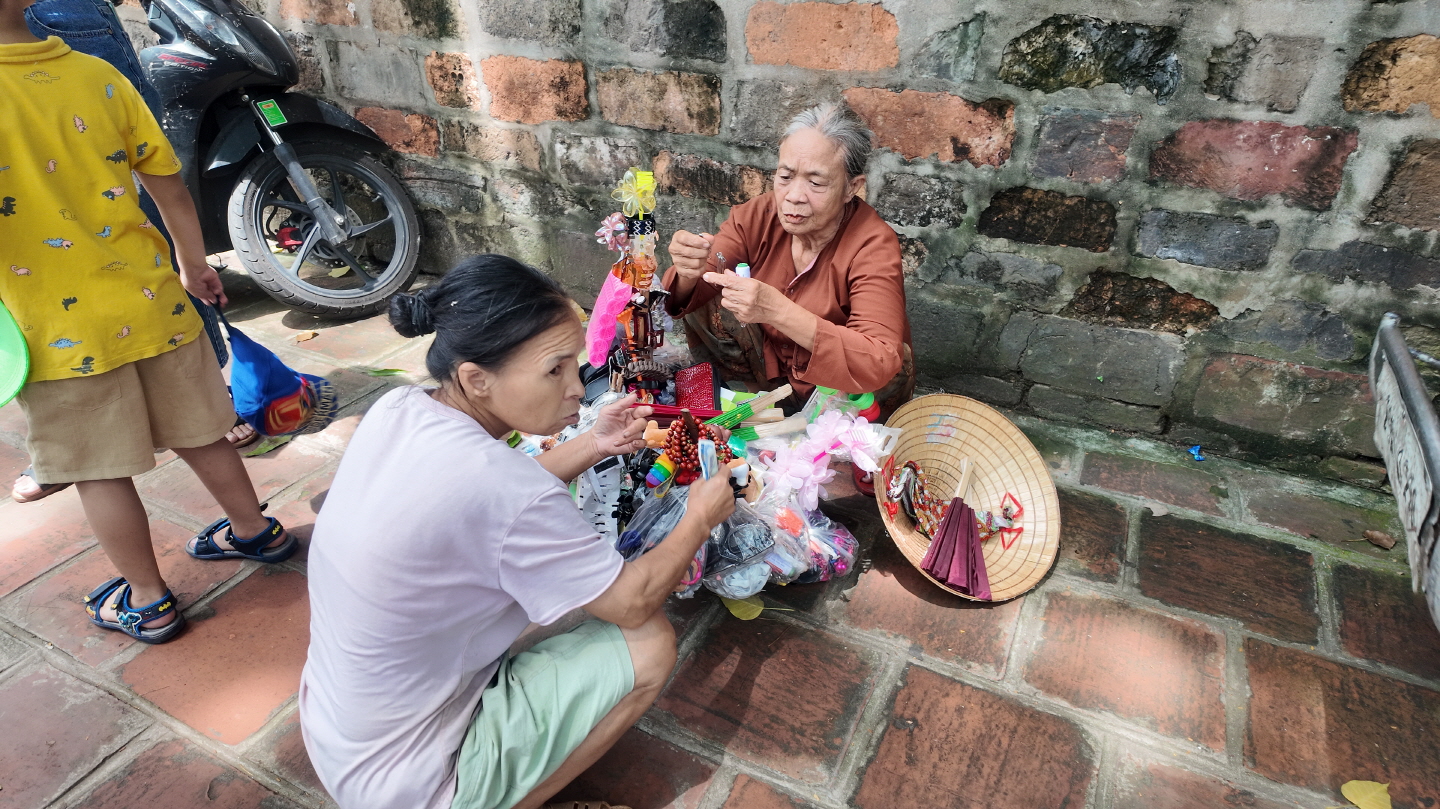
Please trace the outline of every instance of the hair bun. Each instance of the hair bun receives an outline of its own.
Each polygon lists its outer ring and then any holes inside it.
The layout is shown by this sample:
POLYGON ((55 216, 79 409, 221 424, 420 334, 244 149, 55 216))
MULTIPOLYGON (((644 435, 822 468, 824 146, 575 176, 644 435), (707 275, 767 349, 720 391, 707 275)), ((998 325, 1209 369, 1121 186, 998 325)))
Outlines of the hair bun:
POLYGON ((412 338, 431 333, 435 330, 431 307, 425 299, 415 294, 402 293, 394 296, 389 303, 389 317, 393 328, 403 337, 412 338))

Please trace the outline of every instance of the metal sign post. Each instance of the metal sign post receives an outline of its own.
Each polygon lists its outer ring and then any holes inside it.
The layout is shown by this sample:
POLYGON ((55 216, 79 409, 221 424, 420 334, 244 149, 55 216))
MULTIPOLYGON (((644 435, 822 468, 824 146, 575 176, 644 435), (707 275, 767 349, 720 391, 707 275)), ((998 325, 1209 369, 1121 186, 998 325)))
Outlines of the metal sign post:
POLYGON ((1436 486, 1440 479, 1440 421, 1399 329, 1399 317, 1389 312, 1382 319, 1371 354, 1369 375, 1376 406, 1375 440, 1384 461, 1406 535, 1413 588, 1425 591, 1433 622, 1440 628, 1440 559, 1436 559, 1437 529, 1440 525, 1440 499, 1436 495, 1436 486))

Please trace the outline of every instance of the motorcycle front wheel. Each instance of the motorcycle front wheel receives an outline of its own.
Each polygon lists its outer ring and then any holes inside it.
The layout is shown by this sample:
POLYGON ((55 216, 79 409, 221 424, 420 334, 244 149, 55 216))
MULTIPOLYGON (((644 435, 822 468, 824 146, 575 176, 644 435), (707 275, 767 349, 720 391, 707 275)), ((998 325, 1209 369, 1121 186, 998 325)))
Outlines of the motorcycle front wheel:
POLYGON ((311 212, 292 187, 284 167, 273 154, 262 155, 244 169, 229 198, 228 223, 233 246, 244 268, 271 296, 290 307, 315 314, 339 318, 364 316, 383 310, 391 296, 409 288, 417 272, 419 225, 417 214, 404 189, 385 166, 364 151, 345 143, 293 142, 300 163, 327 202, 346 219, 347 240, 337 246, 324 239, 311 212))

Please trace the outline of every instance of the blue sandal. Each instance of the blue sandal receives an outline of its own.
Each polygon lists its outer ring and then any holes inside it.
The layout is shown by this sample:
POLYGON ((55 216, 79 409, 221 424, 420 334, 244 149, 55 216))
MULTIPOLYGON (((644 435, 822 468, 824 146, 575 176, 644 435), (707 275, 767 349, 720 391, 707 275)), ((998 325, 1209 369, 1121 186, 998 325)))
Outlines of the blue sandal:
POLYGON ((92 623, 102 628, 119 631, 135 639, 148 644, 164 643, 178 636, 185 626, 184 616, 177 609, 178 602, 171 591, 167 590, 159 600, 138 609, 131 606, 130 601, 131 587, 124 577, 114 577, 98 587, 82 600, 92 623), (121 587, 124 591, 116 601, 117 621, 110 621, 100 618, 99 611, 121 587), (173 611, 176 619, 165 626, 149 629, 142 625, 173 611))
POLYGON ((300 547, 298 542, 274 517, 268 517, 269 527, 256 536, 242 540, 235 537, 228 518, 221 518, 208 526, 187 544, 186 550, 192 557, 203 560, 245 559, 266 563, 277 563, 288 559, 300 547), (222 530, 226 530, 225 539, 233 549, 223 549, 215 541, 213 536, 222 530), (266 547, 283 535, 285 541, 271 549, 266 547))

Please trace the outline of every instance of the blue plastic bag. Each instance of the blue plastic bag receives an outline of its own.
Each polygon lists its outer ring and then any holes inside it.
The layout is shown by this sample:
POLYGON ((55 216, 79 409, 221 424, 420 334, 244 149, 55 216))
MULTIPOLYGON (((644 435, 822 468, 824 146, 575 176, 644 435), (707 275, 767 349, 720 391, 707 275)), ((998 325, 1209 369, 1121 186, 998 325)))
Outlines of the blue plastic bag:
POLYGON ((316 432, 323 429, 333 421, 338 405, 335 389, 325 378, 297 372, 285 365, 273 352, 257 343, 227 322, 222 314, 231 346, 232 364, 230 386, 236 412, 260 434, 268 436, 296 435, 316 432))

